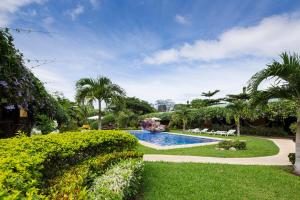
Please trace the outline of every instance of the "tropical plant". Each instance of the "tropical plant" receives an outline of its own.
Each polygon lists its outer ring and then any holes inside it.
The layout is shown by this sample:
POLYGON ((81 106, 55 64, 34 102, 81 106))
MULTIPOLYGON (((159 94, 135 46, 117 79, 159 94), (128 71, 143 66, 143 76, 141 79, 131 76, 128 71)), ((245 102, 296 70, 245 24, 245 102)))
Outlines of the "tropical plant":
POLYGON ((219 92, 221 91, 217 89, 217 90, 205 92, 202 92, 201 96, 207 97, 209 99, 213 96, 219 92))
POLYGON ((231 103, 226 106, 226 108, 230 111, 226 113, 230 116, 228 117, 232 116, 235 122, 236 127, 237 131, 237 136, 240 136, 240 122, 241 118, 245 116, 247 113, 247 106, 248 106, 246 102, 242 100, 237 100, 239 99, 229 102, 231 103))
POLYGON ((99 109, 98 114, 98 129, 102 128, 101 122, 102 112, 102 102, 106 103, 107 104, 113 104, 120 101, 125 96, 125 92, 119 85, 112 83, 112 82, 109 78, 105 77, 99 77, 95 79, 89 78, 83 78, 78 81, 77 81, 76 85, 77 93, 76 97, 78 101, 84 102, 88 102, 92 104, 94 101, 98 101, 98 105, 99 109))
POLYGON ((48 116, 44 115, 38 115, 36 118, 36 126, 40 131, 41 129, 42 134, 47 134, 53 131, 57 128, 57 124, 51 119, 48 116))
POLYGON ((181 107, 181 109, 175 111, 173 115, 172 116, 172 120, 177 121, 181 121, 182 125, 183 132, 185 131, 187 123, 191 116, 191 114, 190 116, 191 110, 186 107, 181 107))
POLYGON ((297 105, 297 121, 296 144, 296 154, 295 169, 295 173, 300 174, 300 59, 299 55, 295 54, 282 53, 280 56, 283 62, 274 61, 270 64, 268 64, 266 68, 260 71, 253 75, 249 82, 248 88, 252 95, 252 100, 254 104, 259 103, 257 102, 264 103, 270 99, 275 98, 289 99, 295 101, 297 105), (275 78, 275 83, 270 87, 265 90, 257 90, 263 81, 271 78, 275 78))

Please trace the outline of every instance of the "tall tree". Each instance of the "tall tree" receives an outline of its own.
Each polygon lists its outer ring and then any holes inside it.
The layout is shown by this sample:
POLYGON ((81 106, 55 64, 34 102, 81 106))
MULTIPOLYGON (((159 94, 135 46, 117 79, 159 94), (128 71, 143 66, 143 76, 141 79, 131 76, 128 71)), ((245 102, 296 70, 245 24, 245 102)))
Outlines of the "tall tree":
POLYGON ((297 103, 297 121, 296 144, 296 154, 295 169, 295 173, 300 174, 300 59, 299 55, 295 54, 282 53, 280 56, 282 60, 282 62, 275 61, 275 60, 264 69, 260 71, 253 75, 249 82, 248 88, 252 95, 252 99, 254 103, 261 102, 266 102, 270 99, 274 98, 291 99, 297 103), (275 83, 270 87, 265 90, 258 90, 258 88, 263 81, 270 78, 275 78, 275 83))
POLYGON ((77 95, 76 96, 79 101, 85 101, 91 103, 95 101, 98 101, 99 112, 98 113, 98 129, 100 130, 102 127, 101 121, 102 113, 102 107, 101 103, 104 102, 107 104, 115 103, 119 101, 125 96, 125 92, 119 85, 112 83, 112 82, 109 78, 105 77, 99 77, 95 79, 89 78, 83 78, 76 82, 77 95))

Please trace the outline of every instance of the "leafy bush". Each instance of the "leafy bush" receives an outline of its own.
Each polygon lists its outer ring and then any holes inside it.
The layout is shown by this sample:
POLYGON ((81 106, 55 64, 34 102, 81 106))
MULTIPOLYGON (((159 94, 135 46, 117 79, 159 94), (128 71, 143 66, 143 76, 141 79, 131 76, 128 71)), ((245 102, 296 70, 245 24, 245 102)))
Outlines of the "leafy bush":
POLYGON ((274 127, 271 128, 267 127, 258 127, 254 128, 246 127, 241 127, 241 134, 250 135, 268 136, 280 136, 284 137, 288 135, 288 133, 287 132, 282 129, 284 128, 274 127))
POLYGON ((143 154, 136 152, 126 151, 124 152, 117 152, 109 154, 104 155, 100 155, 87 160, 80 164, 73 166, 69 169, 65 170, 62 174, 49 182, 50 186, 47 193, 50 194, 50 199, 61 199, 65 198, 72 199, 87 199, 87 189, 90 185, 93 179, 104 173, 105 170, 110 166, 124 159, 133 158, 141 158, 143 154))
POLYGON ((111 123, 115 123, 116 122, 116 118, 115 118, 114 114, 108 114, 104 116, 102 120, 102 125, 109 125, 111 123))
POLYGON ((295 153, 290 153, 288 156, 290 162, 294 165, 295 163, 295 153))
POLYGON ((289 129, 290 127, 290 131, 294 134, 296 134, 297 128, 297 122, 293 122, 295 123, 290 124, 289 129))
POLYGON ((57 126, 57 124, 51 119, 47 116, 45 115, 39 115, 36 117, 37 123, 36 127, 40 130, 41 130, 42 134, 47 134, 53 131, 54 131, 57 126))
POLYGON ((137 143, 137 139, 133 136, 127 133, 119 131, 87 131, 85 132, 70 132, 62 134, 55 134, 41 135, 29 137, 23 137, 0 140, 0 199, 9 198, 14 199, 31 198, 36 199, 45 196, 40 193, 40 189, 46 180, 55 176, 64 166, 75 164, 79 162, 102 153, 108 153, 118 151, 130 150, 136 147, 137 143))
POLYGON ((140 182, 142 178, 143 164, 142 160, 138 159, 132 159, 130 160, 126 160, 119 163, 114 166, 110 169, 103 175, 95 179, 92 187, 89 191, 89 195, 90 199, 113 199, 117 200, 128 199, 134 196, 138 191, 140 182))
POLYGON ((68 123, 64 123, 59 126, 59 131, 60 133, 72 131, 79 131, 79 128, 77 124, 74 120, 70 120, 68 123))
POLYGON ((218 143, 218 147, 220 148, 223 148, 227 150, 228 150, 232 147, 233 147, 238 150, 245 150, 246 148, 246 143, 245 141, 235 140, 223 140, 225 141, 220 141, 222 142, 218 143))

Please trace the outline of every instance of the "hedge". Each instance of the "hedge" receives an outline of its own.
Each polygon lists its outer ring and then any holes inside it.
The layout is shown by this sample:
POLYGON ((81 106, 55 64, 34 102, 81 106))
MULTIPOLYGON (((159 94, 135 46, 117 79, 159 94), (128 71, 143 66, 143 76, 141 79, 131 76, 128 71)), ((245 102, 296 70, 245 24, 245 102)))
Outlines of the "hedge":
POLYGON ((130 150, 135 148, 137 144, 137 139, 133 136, 127 133, 120 131, 89 131, 85 132, 71 132, 60 134, 52 134, 40 136, 24 137, 5 139, 0 140, 0 199, 41 199, 46 197, 39 191, 44 185, 46 180, 56 176, 59 171, 66 166, 74 164, 94 156, 101 154, 119 151, 130 150))
POLYGON ((125 160, 119 163, 114 166, 101 176, 95 179, 94 184, 89 191, 89 199, 100 200, 106 199, 109 200, 114 200, 131 199, 137 194, 142 177, 143 167, 143 163, 141 159, 128 159, 130 160, 125 160))
POLYGON ((246 148, 246 141, 234 140, 226 140, 219 142, 218 145, 219 148, 223 148, 227 150, 228 150, 232 147, 233 147, 237 150, 245 150, 246 148))
POLYGON ((59 176, 49 182, 49 186, 47 193, 50 199, 88 199, 88 189, 91 185, 94 178, 99 176, 104 173, 106 169, 122 160, 130 158, 142 158, 142 154, 138 152, 130 151, 123 152, 118 152, 102 155, 97 156, 87 160, 66 170, 59 176))

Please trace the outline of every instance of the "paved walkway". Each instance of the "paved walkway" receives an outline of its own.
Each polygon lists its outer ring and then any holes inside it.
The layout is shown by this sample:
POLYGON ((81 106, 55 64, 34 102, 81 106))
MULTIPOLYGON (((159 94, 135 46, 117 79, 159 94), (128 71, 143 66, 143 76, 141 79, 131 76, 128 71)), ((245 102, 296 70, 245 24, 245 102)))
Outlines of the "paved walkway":
POLYGON ((269 139, 271 140, 278 146, 280 150, 278 154, 273 156, 260 157, 242 158, 220 158, 214 157, 192 156, 171 155, 167 155, 149 154, 144 155, 144 160, 147 161, 155 161, 176 162, 181 162, 204 163, 218 163, 229 164, 252 165, 288 165, 292 164, 290 163, 288 158, 288 154, 292 152, 295 152, 295 144, 292 140, 286 139, 269 139))

